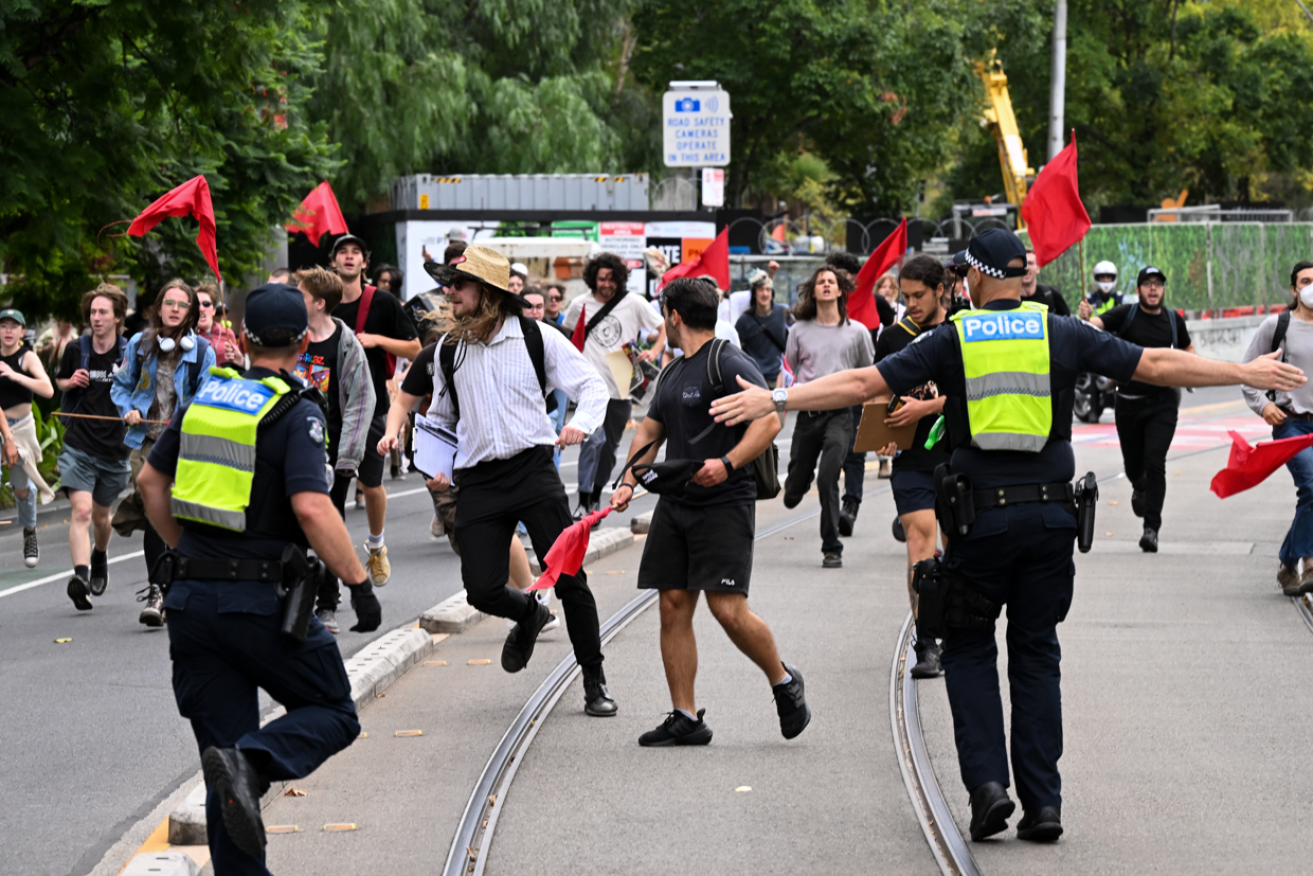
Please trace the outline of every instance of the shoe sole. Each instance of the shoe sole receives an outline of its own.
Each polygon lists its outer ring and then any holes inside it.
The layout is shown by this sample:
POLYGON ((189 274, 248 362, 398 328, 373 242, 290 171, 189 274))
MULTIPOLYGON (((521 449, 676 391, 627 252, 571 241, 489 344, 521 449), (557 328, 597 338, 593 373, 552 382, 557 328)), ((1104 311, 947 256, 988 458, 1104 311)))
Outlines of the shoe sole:
POLYGON ((1007 821, 1015 811, 1016 805, 1011 799, 999 800, 989 808, 985 816, 984 823, 977 829, 971 830, 971 838, 973 842, 982 840, 1006 830, 1007 826, 1007 821))
POLYGON ((99 597, 103 595, 107 588, 107 578, 99 578, 93 577, 89 584, 91 595, 99 597))
POLYGON ((842 562, 835 562, 823 561, 823 568, 842 568, 843 566, 842 562))
POLYGON ((248 815, 232 798, 232 778, 221 756, 212 749, 207 749, 202 758, 203 773, 207 788, 218 796, 225 827, 234 844, 248 855, 258 857, 264 852, 265 844, 264 824, 258 812, 254 823, 248 815))
POLYGON ((928 670, 920 669, 918 664, 909 671, 912 678, 920 680, 936 678, 942 676, 942 667, 935 670, 928 670))
POLYGON ((1053 842, 1060 838, 1063 833, 1063 826, 1059 823, 1048 822, 1036 825, 1024 831, 1018 829, 1017 838, 1025 841, 1043 843, 1053 842))
POLYGON ((78 611, 87 611, 92 609, 93 605, 87 597, 87 593, 86 584, 79 578, 75 577, 69 581, 67 588, 67 594, 73 602, 78 611))
POLYGON ((812 716, 810 708, 806 701, 805 694, 805 681, 801 673, 796 667, 785 665, 785 670, 798 681, 803 697, 803 702, 804 718, 802 724, 797 729, 790 733, 781 725, 781 732, 785 739, 793 739, 800 735, 810 723, 812 716))
MULTIPOLYGON (((501 659, 502 668, 508 673, 514 674, 524 669, 532 657, 537 638, 543 632, 543 627, 539 627, 528 647, 527 652, 522 655, 513 649, 513 641, 516 634, 514 630, 509 634, 503 648, 501 659), (522 656, 524 661, 516 665, 518 660, 522 656)), ((546 620, 542 626, 546 627, 546 620)))
POLYGON ((638 744, 642 747, 666 747, 707 745, 712 741, 713 733, 710 727, 704 727, 703 729, 683 736, 673 737, 658 741, 644 742, 641 737, 638 744))
POLYGON ((164 626, 164 619, 162 614, 147 609, 142 611, 139 617, 139 623, 151 628, 158 628, 164 626))

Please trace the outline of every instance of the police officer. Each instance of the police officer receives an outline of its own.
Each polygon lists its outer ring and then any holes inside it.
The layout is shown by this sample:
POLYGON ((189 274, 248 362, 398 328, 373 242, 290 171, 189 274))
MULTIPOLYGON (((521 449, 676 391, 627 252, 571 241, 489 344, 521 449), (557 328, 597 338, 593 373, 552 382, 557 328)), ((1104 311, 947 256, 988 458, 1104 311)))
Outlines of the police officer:
POLYGON ((349 584, 361 633, 378 629, 382 611, 330 498, 325 448, 325 416, 308 386, 290 373, 309 342, 307 311, 297 288, 273 282, 249 294, 241 337, 252 366, 245 372, 216 368, 198 396, 175 416, 152 450, 138 482, 152 526, 172 549, 152 572, 152 580, 172 581, 166 600, 174 690, 180 713, 192 722, 208 788, 206 825, 215 874, 267 874, 259 799, 272 781, 303 777, 350 744, 360 731, 341 655, 331 634, 307 612, 304 640, 298 641, 281 631, 285 622, 278 584, 293 585, 302 578, 285 570, 303 567, 304 549, 311 546, 330 572, 349 584), (260 728, 257 688, 264 688, 288 713, 260 728))
MULTIPOLYGON (((976 236, 955 260, 966 265, 974 309, 961 313, 873 367, 840 372, 786 391, 748 390, 712 404, 717 417, 731 424, 783 410, 836 409, 891 391, 900 395, 932 379, 946 397, 947 438, 953 451, 946 484, 968 492, 976 507, 974 525, 952 529, 942 570, 948 589, 942 661, 953 718, 961 775, 971 799, 970 837, 977 841, 1005 830, 1016 805, 1008 796, 1008 750, 997 676, 994 620, 1006 602, 1012 713, 1012 765, 1024 814, 1018 825, 1018 838, 1049 842, 1061 836, 1061 783, 1057 763, 1062 751, 1058 625, 1067 613, 1073 593, 1073 543, 1078 532, 1071 484, 1075 463, 1070 441, 1075 376, 1083 370, 1160 385, 1193 386, 1241 384, 1268 387, 1302 386, 1303 373, 1268 356, 1243 365, 1209 360, 1172 349, 1144 349, 1071 319, 1049 315, 1044 305, 1020 302, 1020 283, 1025 270, 1025 250, 1016 235, 998 228, 976 236)), ((921 591, 921 618, 926 616, 926 593, 921 591)))

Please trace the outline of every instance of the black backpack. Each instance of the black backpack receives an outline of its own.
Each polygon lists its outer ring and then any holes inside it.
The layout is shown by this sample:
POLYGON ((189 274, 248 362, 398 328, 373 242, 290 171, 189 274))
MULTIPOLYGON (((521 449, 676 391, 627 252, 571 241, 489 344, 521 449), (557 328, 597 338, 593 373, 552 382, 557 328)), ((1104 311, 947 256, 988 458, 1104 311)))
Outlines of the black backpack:
MULTIPOLYGON (((1171 349, 1178 349, 1178 334, 1177 321, 1182 317, 1173 309, 1167 306, 1164 310, 1168 313, 1171 332, 1171 349)), ((1119 338, 1125 339, 1125 335, 1139 311, 1138 302, 1131 305, 1125 321, 1117 334, 1119 338)))
MULTIPOLYGON (((1282 351, 1280 361, 1287 362, 1287 357, 1283 345, 1291 321, 1291 311, 1288 307, 1279 314, 1269 352, 1282 351)), ((1269 390, 1265 393, 1269 401, 1276 402, 1276 390, 1269 390)))
MULTIPOLYGON (((545 400, 545 409, 548 414, 556 410, 557 400, 554 394, 548 395, 545 367, 545 356, 544 343, 538 322, 523 316, 519 316, 526 346, 541 390, 545 400)), ((460 408, 454 378, 456 368, 455 357, 457 344, 446 344, 445 337, 438 340, 438 359, 445 383, 444 392, 448 393, 457 419, 460 419, 460 408)))
MULTIPOLYGON (((65 413, 76 412, 83 399, 84 388, 75 388, 64 393, 64 402, 61 406, 65 413)), ((90 335, 81 335, 78 339, 81 358, 80 369, 89 371, 90 360, 92 353, 92 339, 90 335)), ((116 341, 117 354, 115 358, 115 367, 121 363, 128 343, 127 339, 120 334, 116 341)))

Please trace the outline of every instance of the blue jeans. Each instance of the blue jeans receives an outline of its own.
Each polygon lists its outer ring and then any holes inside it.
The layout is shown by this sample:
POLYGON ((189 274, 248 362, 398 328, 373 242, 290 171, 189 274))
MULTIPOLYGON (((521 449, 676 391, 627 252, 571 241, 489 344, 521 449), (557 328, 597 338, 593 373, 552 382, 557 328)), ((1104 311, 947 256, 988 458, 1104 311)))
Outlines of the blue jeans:
MULTIPOLYGON (((37 490, 30 480, 21 465, 15 465, 9 469, 10 482, 15 494, 19 524, 25 529, 36 529, 37 490), (27 497, 22 499, 17 498, 17 491, 27 489, 27 497)), ((23 418, 6 418, 10 428, 15 425, 23 418)))
MULTIPOLYGON (((1307 448, 1286 462, 1297 489, 1295 516, 1281 547, 1279 557, 1282 564, 1294 570, 1302 557, 1313 557, 1313 448, 1307 448)), ((1273 432, 1274 439, 1297 437, 1313 433, 1313 422, 1291 418, 1274 427, 1273 432)))
MULTIPOLYGON (((559 436, 565 423, 568 405, 568 397, 563 390, 556 389, 551 392, 556 401, 556 408, 548 415, 557 435, 559 436)), ((554 463, 559 471, 560 466, 561 448, 557 447, 554 453, 554 463)))

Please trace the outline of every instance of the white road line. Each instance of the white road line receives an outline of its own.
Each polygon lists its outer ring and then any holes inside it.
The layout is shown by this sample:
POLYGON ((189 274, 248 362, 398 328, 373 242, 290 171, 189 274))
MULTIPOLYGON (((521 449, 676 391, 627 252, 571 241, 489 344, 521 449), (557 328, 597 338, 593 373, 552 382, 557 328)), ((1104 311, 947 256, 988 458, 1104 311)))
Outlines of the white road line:
MULTIPOLYGON (((72 575, 70 570, 0 591, 0 598, 5 597, 49 583, 62 580, 66 580, 72 575)), ((145 556, 143 551, 136 551, 109 559, 107 564, 112 564, 145 556)))

